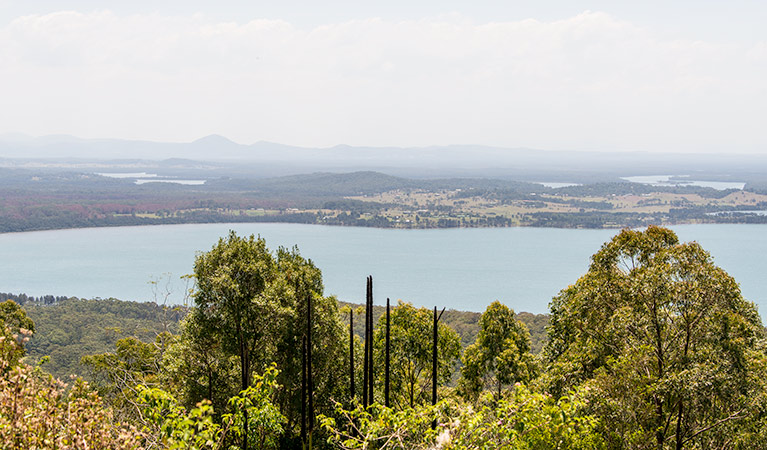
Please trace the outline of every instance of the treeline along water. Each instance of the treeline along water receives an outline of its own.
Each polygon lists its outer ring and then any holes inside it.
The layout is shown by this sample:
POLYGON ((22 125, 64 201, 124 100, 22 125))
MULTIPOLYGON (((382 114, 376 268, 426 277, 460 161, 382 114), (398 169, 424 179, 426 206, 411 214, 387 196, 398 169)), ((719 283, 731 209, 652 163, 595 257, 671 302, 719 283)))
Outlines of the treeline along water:
MULTIPOLYGON (((482 311, 496 299, 519 311, 547 313, 550 298, 587 271, 589 257, 618 230, 585 230, 542 228, 508 228, 417 230, 354 228, 291 224, 196 224, 135 227, 103 228, 0 234, 0 292, 23 292, 30 296, 65 295, 86 298, 99 297, 141 301, 162 300, 170 290, 169 302, 180 304, 189 285, 178 277, 191 273, 196 252, 208 250, 232 228, 240 235, 255 234, 265 238, 269 247, 298 245, 302 255, 313 260, 323 273, 326 294, 336 294, 340 300, 362 303, 365 297, 364 279, 370 273, 376 278, 374 299, 400 299, 424 306, 439 305, 461 310, 482 311)), ((685 225, 672 227, 683 241, 696 240, 712 254, 715 263, 729 272, 740 284, 746 298, 760 305, 767 305, 767 225, 685 225)))

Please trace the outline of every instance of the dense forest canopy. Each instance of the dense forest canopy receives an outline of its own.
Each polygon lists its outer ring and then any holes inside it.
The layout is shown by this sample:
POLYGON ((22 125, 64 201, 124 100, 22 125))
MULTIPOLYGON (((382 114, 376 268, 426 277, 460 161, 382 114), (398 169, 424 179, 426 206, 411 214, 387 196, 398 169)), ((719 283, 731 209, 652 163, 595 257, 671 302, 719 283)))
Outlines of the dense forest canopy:
POLYGON ((742 298, 737 283, 696 243, 680 243, 673 232, 657 226, 642 231, 624 230, 597 251, 586 274, 552 300, 549 318, 518 314, 496 301, 482 314, 431 311, 402 301, 391 308, 361 308, 324 296, 321 272, 295 248, 270 250, 263 239, 230 234, 196 259, 194 306, 174 309, 109 300, 29 299, 21 306, 10 299, 0 305, 0 438, 18 448, 240 448, 440 448, 451 449, 500 448, 659 449, 763 448, 767 426, 767 352, 764 328, 753 304, 742 298), (77 332, 100 345, 66 349, 74 355, 93 349, 76 364, 62 357, 65 341, 78 339, 77 332), (87 380, 64 385, 47 372, 79 371, 87 380), (391 372, 391 407, 382 406, 389 397, 383 390, 388 367, 391 372), (373 385, 372 402, 362 401, 362 380, 373 385), (545 340, 539 337, 547 320, 545 340))

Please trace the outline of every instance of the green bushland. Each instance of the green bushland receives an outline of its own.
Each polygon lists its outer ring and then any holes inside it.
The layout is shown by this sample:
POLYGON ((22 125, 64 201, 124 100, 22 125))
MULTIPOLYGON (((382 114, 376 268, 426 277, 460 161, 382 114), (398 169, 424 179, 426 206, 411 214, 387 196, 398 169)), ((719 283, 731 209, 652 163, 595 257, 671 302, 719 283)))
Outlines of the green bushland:
MULTIPOLYGON (((38 329, 27 345, 27 354, 31 361, 38 361, 45 356, 49 357, 44 367, 50 373, 57 377, 64 379, 72 375, 86 375, 79 361, 85 355, 104 353, 114 350, 117 340, 128 337, 134 337, 143 342, 151 343, 160 332, 168 331, 176 335, 180 330, 180 321, 190 311, 188 307, 179 306, 165 307, 152 302, 137 302, 114 299, 84 299, 48 296, 31 299, 24 294, 10 294, 0 293, 0 301, 11 300, 21 304, 38 329)), ((457 332, 464 348, 474 342, 479 331, 478 323, 481 313, 453 310, 446 310, 441 321, 457 332)), ((534 354, 540 352, 545 343, 548 314, 517 313, 517 318, 526 325, 531 336, 531 348, 534 354)), ((342 321, 348 324, 348 308, 363 311, 363 305, 338 301, 342 321)), ((355 333, 362 339, 364 324, 359 313, 355 318, 355 333)), ((374 306, 374 322, 378 322, 385 312, 385 307, 374 306)))

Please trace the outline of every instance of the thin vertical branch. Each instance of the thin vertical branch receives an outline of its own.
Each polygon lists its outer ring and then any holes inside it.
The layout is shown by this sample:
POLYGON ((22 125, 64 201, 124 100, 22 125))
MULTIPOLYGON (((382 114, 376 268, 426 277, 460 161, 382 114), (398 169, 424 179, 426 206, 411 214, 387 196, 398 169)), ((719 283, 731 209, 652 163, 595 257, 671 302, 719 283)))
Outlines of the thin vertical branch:
MULTIPOLYGON (((432 405, 436 405, 437 401, 438 366, 438 322, 445 310, 445 307, 437 317, 437 308, 435 305, 433 313, 433 336, 432 359, 432 405)), ((437 424, 436 417, 432 423, 432 428, 435 429, 437 424)))
POLYGON ((369 373, 368 362, 369 345, 368 332, 369 321, 368 318, 370 313, 369 308, 369 277, 366 281, 365 317, 364 347, 363 370, 363 407, 367 409, 368 403, 368 377, 369 373))
POLYGON ((306 342, 306 338, 305 334, 302 338, 302 372, 301 395, 301 440, 304 450, 306 447, 307 440, 306 419, 307 410, 306 405, 307 395, 307 365, 306 342))
POLYGON ((311 293, 308 293, 307 300, 307 335, 306 342, 307 364, 308 416, 308 429, 309 447, 311 450, 312 434, 314 427, 313 379, 312 360, 312 297, 311 293))
POLYGON ((385 406, 390 408, 390 300, 391 299, 387 298, 386 311, 386 326, 385 349, 385 406))
MULTIPOLYGON (((433 312, 433 335, 432 358, 432 405, 436 405, 437 395, 437 352, 438 326, 437 309, 435 305, 433 312)), ((432 423, 432 429, 436 429, 436 416, 432 423)))
POLYGON ((432 358, 432 405, 436 405, 437 393, 437 357, 438 326, 437 309, 435 305, 433 313, 433 335, 432 358))
POLYGON ((354 358, 354 325, 353 319, 354 313, 353 309, 350 310, 349 325, 349 337, 350 341, 349 346, 349 353, 350 375, 350 398, 353 404, 355 396, 355 386, 354 371, 355 367, 354 358))
POLYGON ((369 371, 368 380, 369 386, 368 391, 369 399, 368 404, 372 405, 374 401, 374 375, 373 352, 373 281, 372 276, 369 276, 369 307, 370 311, 369 322, 369 338, 370 342, 369 347, 369 360, 368 365, 369 371))

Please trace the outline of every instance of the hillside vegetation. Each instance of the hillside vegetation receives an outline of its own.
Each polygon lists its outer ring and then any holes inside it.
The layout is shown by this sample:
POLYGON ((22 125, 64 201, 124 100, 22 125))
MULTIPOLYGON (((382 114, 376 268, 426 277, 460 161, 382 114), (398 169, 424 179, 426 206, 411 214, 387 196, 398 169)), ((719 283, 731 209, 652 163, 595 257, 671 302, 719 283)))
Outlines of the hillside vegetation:
MULTIPOLYGON (((113 299, 99 299, 91 300, 50 296, 31 299, 23 294, 0 293, 0 302, 11 299, 22 305, 27 314, 35 323, 36 331, 27 345, 27 354, 31 362, 38 361, 45 356, 49 357, 44 367, 49 373, 64 380, 71 375, 88 375, 79 361, 83 356, 110 352, 120 338, 133 337, 147 343, 153 342, 158 335, 165 331, 175 334, 179 333, 182 319, 188 312, 188 308, 182 306, 164 307, 151 302, 143 303, 113 299)), ((450 310, 445 312, 442 320, 459 334, 463 348, 475 341, 479 328, 478 322, 481 313, 450 310)), ((519 320, 526 324, 531 334, 531 347, 536 354, 542 349, 546 339, 545 328, 548 322, 548 315, 522 312, 518 314, 519 320)), ((358 312, 363 305, 339 302, 342 313, 340 319, 348 322, 348 307, 358 312)), ((385 311, 385 307, 374 306, 374 321, 378 322, 385 311)), ((355 335, 363 338, 364 323, 358 320, 355 324, 355 335)))

